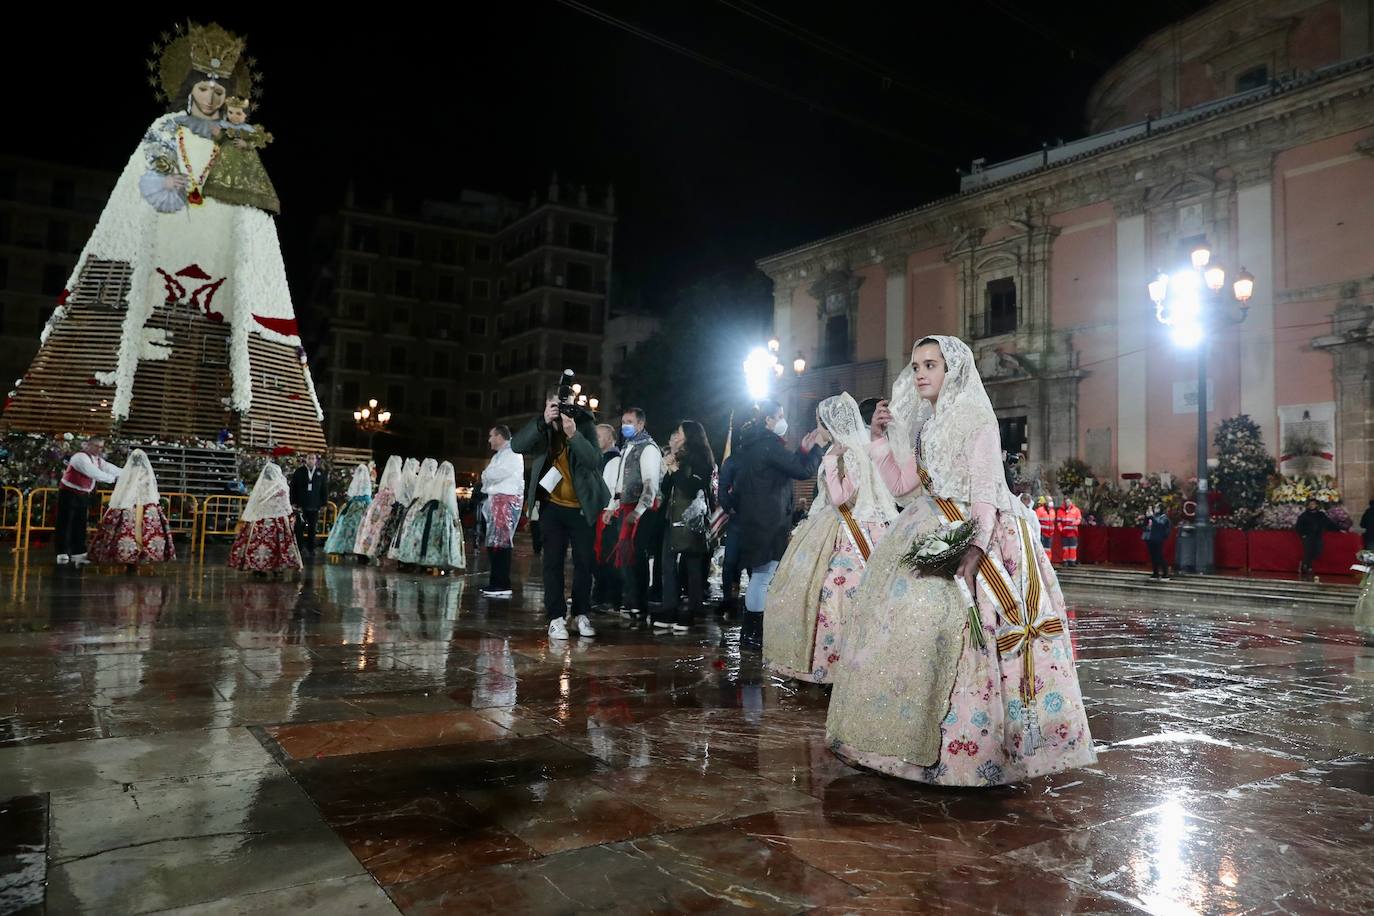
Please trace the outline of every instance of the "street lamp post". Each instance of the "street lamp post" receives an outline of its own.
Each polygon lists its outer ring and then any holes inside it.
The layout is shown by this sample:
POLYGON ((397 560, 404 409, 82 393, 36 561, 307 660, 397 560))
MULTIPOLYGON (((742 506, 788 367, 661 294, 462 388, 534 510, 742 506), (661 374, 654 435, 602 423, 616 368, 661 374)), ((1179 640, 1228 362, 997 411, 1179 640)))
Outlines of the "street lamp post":
POLYGON ((1160 273, 1147 286, 1155 307, 1157 320, 1170 328, 1175 343, 1181 347, 1197 348, 1197 491, 1195 520, 1192 526, 1181 526, 1176 562, 1180 570, 1209 574, 1214 570, 1214 529, 1210 523, 1208 470, 1207 362, 1211 332, 1225 325, 1240 325, 1248 316, 1248 302, 1254 291, 1254 276, 1243 267, 1233 283, 1230 298, 1225 291, 1226 273, 1222 266, 1212 261, 1210 249, 1204 241, 1191 249, 1189 266, 1171 274, 1160 273), (1239 304, 1239 317, 1227 313, 1228 297, 1239 304))
POLYGON ((355 424, 359 430, 368 434, 369 454, 373 452, 373 444, 376 434, 383 431, 387 428, 392 416, 391 412, 379 404, 378 399, 370 399, 367 404, 356 409, 353 413, 355 424))

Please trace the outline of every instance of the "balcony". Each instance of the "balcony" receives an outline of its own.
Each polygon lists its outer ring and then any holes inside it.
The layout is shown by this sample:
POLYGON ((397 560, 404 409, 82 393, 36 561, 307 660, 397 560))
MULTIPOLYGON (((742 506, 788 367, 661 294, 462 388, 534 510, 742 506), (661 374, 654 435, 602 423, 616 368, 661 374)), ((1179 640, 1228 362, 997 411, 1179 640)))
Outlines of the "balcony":
POLYGON ((541 270, 527 276, 514 278, 511 285, 511 291, 506 297, 507 301, 541 288, 550 288, 605 296, 607 288, 605 280, 582 278, 575 275, 560 274, 556 272, 548 273, 541 270))
POLYGON ((570 227, 557 227, 553 233, 542 230, 512 242, 503 247, 502 258, 507 265, 542 247, 548 246, 606 256, 610 253, 610 239, 582 232, 570 231, 570 227))
POLYGON ((1020 310, 1018 306, 1010 309, 996 309, 969 315, 967 333, 969 339, 980 340, 1014 333, 1020 325, 1020 310))

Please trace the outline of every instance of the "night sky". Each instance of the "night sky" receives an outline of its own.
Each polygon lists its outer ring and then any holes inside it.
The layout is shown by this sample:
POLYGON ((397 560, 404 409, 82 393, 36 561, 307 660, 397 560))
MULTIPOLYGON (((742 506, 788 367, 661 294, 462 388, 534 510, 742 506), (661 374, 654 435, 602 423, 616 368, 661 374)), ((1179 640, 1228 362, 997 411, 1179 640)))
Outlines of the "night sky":
MULTIPOLYGON (((1094 79, 1150 32, 1206 4, 1184 0, 1122 5, 967 0, 948 4, 683 0, 664 2, 513 0, 387 20, 380 5, 359 7, 356 17, 273 20, 262 6, 216 17, 222 25, 244 35, 267 80, 260 120, 278 139, 262 156, 284 202, 279 225, 295 297, 304 298, 314 270, 310 240, 320 217, 338 208, 349 176, 402 197, 453 197, 463 187, 502 192, 522 201, 556 169, 568 183, 615 184, 618 198, 616 285, 659 308, 677 287, 704 276, 741 275, 758 257, 954 192, 959 168, 980 155, 994 161, 1038 149, 1042 141, 1081 136, 1083 104, 1094 79), (630 31, 639 29, 713 63, 683 55, 630 31)), ((10 95, 6 151, 118 171, 159 109, 144 81, 150 42, 175 20, 131 6, 102 22, 95 13, 72 29, 67 9, 55 6, 48 22, 35 12, 21 34, 62 36, 60 52, 35 40, 33 60, 20 54, 21 32, 11 30, 3 66, 10 95)))

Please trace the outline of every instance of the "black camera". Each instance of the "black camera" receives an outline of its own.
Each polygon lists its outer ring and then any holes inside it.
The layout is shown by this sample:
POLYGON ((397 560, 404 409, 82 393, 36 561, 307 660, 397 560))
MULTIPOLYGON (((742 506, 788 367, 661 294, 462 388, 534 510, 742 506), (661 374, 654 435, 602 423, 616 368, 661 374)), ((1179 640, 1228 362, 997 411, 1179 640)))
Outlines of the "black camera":
POLYGON ((590 419, 592 415, 587 409, 577 404, 578 392, 574 387, 576 383, 574 371, 570 368, 564 370, 557 390, 558 408, 561 415, 569 417, 579 424, 590 419))

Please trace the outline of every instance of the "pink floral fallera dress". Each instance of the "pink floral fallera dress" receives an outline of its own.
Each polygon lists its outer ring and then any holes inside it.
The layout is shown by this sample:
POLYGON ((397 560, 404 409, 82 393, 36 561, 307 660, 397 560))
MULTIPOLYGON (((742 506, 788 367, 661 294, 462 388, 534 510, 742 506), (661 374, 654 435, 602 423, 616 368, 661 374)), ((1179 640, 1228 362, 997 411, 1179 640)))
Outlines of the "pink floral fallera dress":
MULTIPOLYGON (((912 781, 947 786, 992 786, 1091 764, 1096 758, 1077 677, 1062 591, 1029 518, 985 504, 953 505, 964 517, 979 521, 978 543, 989 559, 977 579, 976 606, 984 634, 982 649, 969 637, 967 609, 951 581, 920 575, 897 562, 897 557, 946 518, 942 505, 924 489, 910 501, 871 559, 858 610, 849 621, 839 663, 842 672, 830 705, 828 727, 832 750, 845 761, 912 781)), ((918 488, 921 474, 914 455, 895 456, 886 438, 869 446, 875 466, 894 493, 918 488)), ((981 428, 966 446, 972 475, 1002 473, 994 458, 1001 453, 997 427, 981 428)))
MULTIPOLYGON (((810 668, 798 670, 770 659, 770 667, 780 676, 812 683, 828 684, 833 682, 832 668, 839 662, 845 622, 858 591, 866 564, 856 540, 842 519, 828 545, 832 554, 820 590, 812 640, 810 668)), ((827 455, 822 464, 823 485, 827 488, 832 506, 852 503, 856 493, 853 477, 841 475, 837 460, 827 455)), ((855 520, 870 550, 880 541, 888 526, 882 521, 855 520)), ((838 514, 832 507, 828 512, 838 514)))

